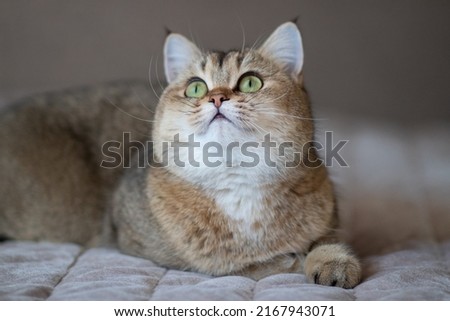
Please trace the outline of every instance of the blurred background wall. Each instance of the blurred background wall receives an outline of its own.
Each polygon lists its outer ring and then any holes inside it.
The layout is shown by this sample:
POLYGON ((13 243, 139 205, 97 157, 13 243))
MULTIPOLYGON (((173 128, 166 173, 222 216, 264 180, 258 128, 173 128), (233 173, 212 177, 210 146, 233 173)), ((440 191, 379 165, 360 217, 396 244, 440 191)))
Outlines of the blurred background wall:
MULTIPOLYGON (((70 1, 48 0, 1 0, 0 5, 0 96, 4 102, 32 92, 63 88, 125 78, 147 78, 150 60, 158 65, 159 78, 163 78, 162 67, 162 47, 167 28, 186 35, 205 48, 226 50, 241 47, 244 31, 246 44, 250 46, 258 39, 264 39, 278 24, 298 17, 305 49, 305 80, 317 115, 345 113, 395 122, 450 119, 450 1, 374 0, 305 1, 299 0, 143 0, 84 0, 70 1)), ((149 76, 155 81, 157 74, 154 67, 149 76)))

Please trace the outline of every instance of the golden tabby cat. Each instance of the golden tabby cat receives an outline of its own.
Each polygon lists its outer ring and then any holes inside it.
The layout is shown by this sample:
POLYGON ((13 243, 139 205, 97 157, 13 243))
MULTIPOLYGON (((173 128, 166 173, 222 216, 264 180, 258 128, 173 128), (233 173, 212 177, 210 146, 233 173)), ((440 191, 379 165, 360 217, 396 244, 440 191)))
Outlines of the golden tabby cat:
POLYGON ((181 35, 172 34, 167 37, 164 49, 165 71, 168 83, 154 112, 145 108, 150 100, 144 87, 137 84, 126 86, 116 85, 95 89, 40 96, 8 109, 1 116, 1 191, 0 234, 10 238, 39 239, 88 243, 100 235, 104 216, 103 236, 115 241, 123 252, 147 258, 167 267, 197 271, 217 275, 237 274, 259 279, 268 275, 287 272, 304 273, 315 283, 350 288, 360 282, 360 263, 345 245, 339 243, 335 234, 338 226, 334 193, 326 169, 317 159, 312 144, 314 127, 302 77, 303 51, 300 33, 294 23, 285 23, 276 29, 261 47, 226 53, 202 51, 181 35), (125 133, 132 135, 132 148, 121 148, 112 141, 124 143, 125 133), (135 153, 132 167, 125 163, 135 153), (109 166, 113 157, 121 166, 109 166))

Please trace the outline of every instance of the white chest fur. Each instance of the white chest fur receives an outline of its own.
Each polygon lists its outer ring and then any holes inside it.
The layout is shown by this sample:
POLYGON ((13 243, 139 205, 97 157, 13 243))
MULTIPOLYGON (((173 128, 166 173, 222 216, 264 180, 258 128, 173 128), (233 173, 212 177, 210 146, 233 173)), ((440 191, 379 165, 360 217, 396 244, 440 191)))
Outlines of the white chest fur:
POLYGON ((237 169, 236 173, 232 171, 219 173, 214 179, 216 187, 211 191, 210 196, 213 197, 217 205, 233 226, 237 226, 242 237, 252 239, 258 239, 260 232, 253 226, 257 222, 267 221, 268 210, 265 205, 265 199, 267 192, 261 183, 251 181, 246 175, 242 175, 237 169))
MULTIPOLYGON (((221 211, 230 220, 230 225, 237 226, 243 238, 257 239, 260 233, 253 227, 256 222, 260 224, 267 221, 268 211, 265 200, 269 192, 267 186, 278 179, 280 174, 277 167, 267 165, 264 161, 265 149, 261 147, 251 150, 258 155, 260 161, 253 166, 243 167, 241 162, 249 162, 239 147, 248 141, 258 141, 258 137, 246 136, 240 133, 240 137, 233 131, 221 131, 217 130, 203 136, 201 135, 194 137, 199 146, 193 150, 191 156, 188 149, 181 149, 177 156, 187 166, 170 166, 171 170, 195 185, 201 186, 208 198, 212 198, 221 211), (204 147, 211 142, 219 142, 224 152, 218 157, 208 160, 212 162, 219 161, 219 166, 209 166, 205 161, 204 147), (227 151, 230 143, 237 143, 238 147, 233 149, 230 159, 227 151), (196 162, 198 166, 194 166, 192 160, 196 162), (225 137, 219 136, 221 132, 225 137), (226 136, 231 134, 233 137, 226 136)), ((181 141, 188 141, 188 135, 184 134, 181 141)))
POLYGON ((252 222, 259 217, 260 214, 263 207, 264 198, 265 194, 259 186, 249 183, 234 182, 233 177, 229 177, 221 183, 224 185, 229 185, 231 186, 219 189, 214 192, 215 200, 217 204, 224 212, 227 216, 233 219, 246 222, 252 222))

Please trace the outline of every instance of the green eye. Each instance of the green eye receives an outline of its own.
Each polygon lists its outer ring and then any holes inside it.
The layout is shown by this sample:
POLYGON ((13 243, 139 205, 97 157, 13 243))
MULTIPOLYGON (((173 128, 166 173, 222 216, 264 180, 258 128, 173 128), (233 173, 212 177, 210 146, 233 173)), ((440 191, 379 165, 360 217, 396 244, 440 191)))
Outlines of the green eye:
POLYGON ((205 96, 207 94, 208 90, 207 86, 205 82, 201 80, 195 80, 190 83, 187 87, 185 93, 186 97, 193 98, 201 98, 205 96))
POLYGON ((263 84, 261 79, 258 77, 254 75, 249 75, 242 78, 239 83, 239 91, 243 92, 244 93, 252 93, 256 92, 261 89, 263 84))

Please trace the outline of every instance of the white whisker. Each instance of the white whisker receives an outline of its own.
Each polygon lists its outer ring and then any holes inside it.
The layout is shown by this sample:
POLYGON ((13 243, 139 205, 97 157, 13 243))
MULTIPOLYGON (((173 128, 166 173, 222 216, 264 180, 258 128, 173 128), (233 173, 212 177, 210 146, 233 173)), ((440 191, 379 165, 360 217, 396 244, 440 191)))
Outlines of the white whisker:
POLYGON ((202 43, 200 39, 199 41, 199 37, 195 34, 194 33, 192 29, 192 25, 190 21, 189 21, 188 25, 188 29, 190 37, 190 38, 193 42, 193 43, 197 45, 200 49, 203 48, 203 44, 202 43))
POLYGON ((156 93, 156 91, 151 80, 151 72, 153 59, 153 55, 150 59, 149 65, 148 76, 148 81, 149 85, 156 97, 160 100, 160 96, 156 93))
POLYGON ((155 113, 155 111, 147 106, 142 100, 139 94, 134 87, 133 89, 132 87, 132 90, 137 97, 141 105, 147 110, 152 113, 155 113))
POLYGON ((245 120, 241 119, 242 122, 249 127, 254 129, 259 132, 263 137, 265 135, 269 132, 260 126, 256 124, 255 124, 249 120, 245 120))
POLYGON ((258 109, 258 113, 259 112, 263 114, 278 116, 282 116, 290 118, 294 118, 302 120, 320 121, 327 120, 326 118, 311 118, 298 116, 292 115, 285 113, 275 112, 258 109))
POLYGON ((263 37, 263 35, 258 36, 257 38, 253 44, 250 48, 250 50, 255 50, 255 48, 260 46, 261 40, 263 37))
POLYGON ((124 110, 118 106, 112 101, 107 97, 106 98, 111 105, 112 105, 120 111, 125 114, 129 116, 138 120, 139 120, 146 122, 153 123, 156 121, 152 120, 144 119, 131 114, 124 110))
POLYGON ((281 95, 271 100, 267 100, 263 102, 254 104, 255 105, 260 105, 274 102, 282 98, 288 94, 288 92, 286 92, 281 95))
POLYGON ((165 89, 160 80, 159 74, 158 71, 158 66, 159 54, 156 59, 155 68, 156 77, 159 85, 162 91, 164 91, 164 89, 165 89))
POLYGON ((239 24, 241 28, 243 41, 241 49, 241 52, 244 52, 246 44, 245 28, 244 27, 242 21, 238 15, 237 19, 238 17, 239 24))

